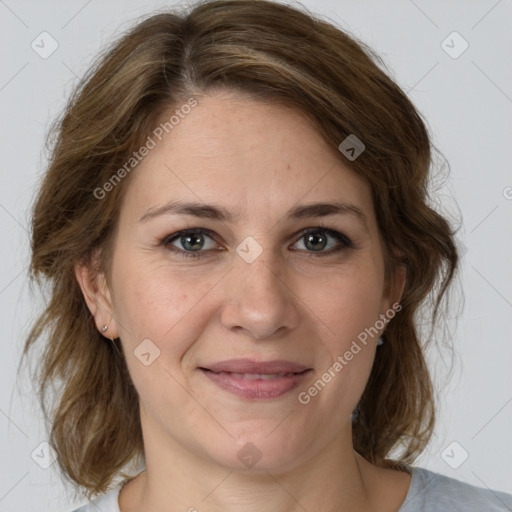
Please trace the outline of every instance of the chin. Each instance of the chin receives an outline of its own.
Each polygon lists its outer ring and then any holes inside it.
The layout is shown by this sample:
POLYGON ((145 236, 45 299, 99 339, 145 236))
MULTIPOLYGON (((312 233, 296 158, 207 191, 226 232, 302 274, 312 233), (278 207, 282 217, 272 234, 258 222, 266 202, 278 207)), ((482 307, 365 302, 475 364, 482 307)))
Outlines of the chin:
POLYGON ((306 459, 312 443, 307 443, 306 439, 293 442, 289 430, 285 429, 278 435, 276 431, 269 434, 275 426, 271 428, 256 430, 251 434, 240 436, 223 443, 219 443, 207 449, 210 457, 214 462, 236 472, 257 474, 266 472, 277 473, 287 471, 299 465, 306 459))

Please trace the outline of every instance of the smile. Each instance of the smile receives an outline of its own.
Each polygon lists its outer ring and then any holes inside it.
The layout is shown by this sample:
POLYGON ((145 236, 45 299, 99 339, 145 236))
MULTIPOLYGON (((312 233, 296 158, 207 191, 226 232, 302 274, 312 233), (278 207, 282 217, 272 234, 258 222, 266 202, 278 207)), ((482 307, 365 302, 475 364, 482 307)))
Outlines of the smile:
POLYGON ((262 373, 240 373, 223 371, 217 372, 204 368, 199 368, 203 373, 213 384, 230 393, 246 399, 258 400, 271 399, 282 396, 296 388, 312 370, 308 369, 298 372, 262 373))

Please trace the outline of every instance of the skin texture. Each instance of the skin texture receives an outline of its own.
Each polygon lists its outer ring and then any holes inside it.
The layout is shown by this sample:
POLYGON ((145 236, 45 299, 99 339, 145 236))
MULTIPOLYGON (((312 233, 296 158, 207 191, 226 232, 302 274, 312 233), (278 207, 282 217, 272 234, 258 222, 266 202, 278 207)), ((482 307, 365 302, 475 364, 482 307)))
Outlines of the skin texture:
MULTIPOLYGON (((75 272, 98 328, 108 323, 107 337, 121 339, 131 377, 139 395, 147 470, 123 487, 119 501, 121 511, 261 511, 397 511, 404 499, 411 480, 408 474, 374 467, 353 451, 350 417, 367 383, 376 350, 377 335, 305 406, 298 401, 298 392, 306 390, 351 347, 352 341, 400 299, 406 277, 402 269, 396 273, 390 287, 385 286, 383 253, 368 182, 345 167, 336 148, 331 148, 299 113, 287 108, 255 102, 233 91, 197 96, 199 103, 145 158, 131 174, 115 235, 110 281, 79 264, 75 272), (215 386, 197 367, 242 356, 260 361, 282 359, 302 363, 313 369, 299 388, 273 399, 255 400, 238 397, 215 386), (172 199, 219 205, 238 217, 233 223, 170 213, 138 221, 150 209, 154 210, 172 199), (289 219, 286 212, 301 204, 336 201, 351 203, 364 212, 365 222, 351 214, 289 219), (200 258, 185 258, 161 243, 164 238, 186 228, 208 228, 200 258), (348 248, 330 235, 321 251, 314 251, 301 231, 321 225, 342 233, 353 242, 348 248), (145 338, 160 350, 160 355, 147 367, 133 353, 145 338), (249 264, 235 250, 249 236, 262 248, 262 253, 249 264), (253 467, 245 467, 236 454, 248 443, 253 443, 261 457, 253 467), (325 255, 331 248, 341 246, 340 251, 325 255)), ((186 253, 186 240, 177 238, 167 245, 186 253)))

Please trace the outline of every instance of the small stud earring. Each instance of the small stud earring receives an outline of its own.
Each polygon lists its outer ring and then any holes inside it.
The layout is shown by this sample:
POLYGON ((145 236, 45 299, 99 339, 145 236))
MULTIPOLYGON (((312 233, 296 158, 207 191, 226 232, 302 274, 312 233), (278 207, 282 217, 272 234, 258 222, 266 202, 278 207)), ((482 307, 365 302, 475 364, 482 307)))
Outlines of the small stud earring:
POLYGON ((382 336, 378 338, 378 340, 377 345, 379 346, 384 344, 384 340, 383 340, 382 336))
POLYGON ((107 331, 108 327, 108 325, 105 325, 101 327, 101 330, 103 333, 107 331))

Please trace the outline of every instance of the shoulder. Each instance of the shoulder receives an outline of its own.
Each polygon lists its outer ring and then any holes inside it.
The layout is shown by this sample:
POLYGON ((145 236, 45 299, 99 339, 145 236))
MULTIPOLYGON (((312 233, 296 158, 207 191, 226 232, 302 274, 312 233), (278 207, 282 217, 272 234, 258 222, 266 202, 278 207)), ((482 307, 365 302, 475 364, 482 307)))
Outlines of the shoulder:
POLYGON ((411 467, 412 475, 410 488, 405 500, 398 512, 444 512, 448 510, 452 512, 504 512, 512 511, 512 495, 507 493, 471 485, 449 477, 418 467, 411 467))
POLYGON ((94 499, 88 503, 72 511, 73 512, 120 512, 119 505, 119 495, 121 488, 123 484, 119 484, 109 492, 94 499))

